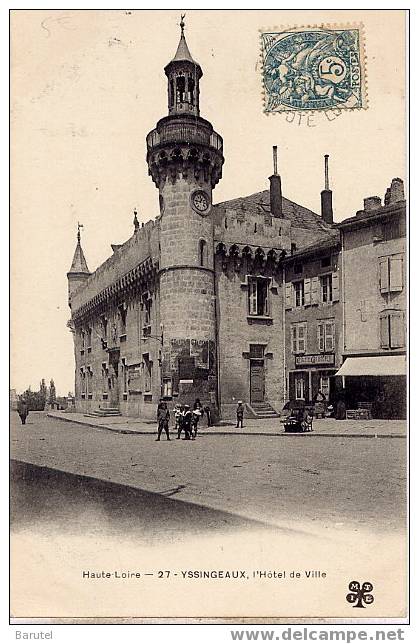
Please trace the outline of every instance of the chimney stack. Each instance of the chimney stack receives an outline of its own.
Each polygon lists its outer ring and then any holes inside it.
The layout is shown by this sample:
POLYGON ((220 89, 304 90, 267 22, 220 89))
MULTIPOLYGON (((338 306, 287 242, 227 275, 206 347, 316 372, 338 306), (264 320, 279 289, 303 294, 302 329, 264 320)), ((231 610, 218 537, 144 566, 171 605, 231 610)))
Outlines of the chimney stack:
POLYGON ((321 191, 321 214, 322 218, 326 223, 333 224, 333 213, 332 196, 332 192, 329 187, 329 169, 328 165, 329 155, 325 155, 324 158, 325 180, 325 187, 323 191, 321 191))
POLYGON ((277 146, 273 146, 273 164, 274 170, 273 175, 269 177, 270 185, 270 208, 272 217, 281 218, 283 217, 282 204, 282 195, 281 178, 278 174, 277 161, 277 146))

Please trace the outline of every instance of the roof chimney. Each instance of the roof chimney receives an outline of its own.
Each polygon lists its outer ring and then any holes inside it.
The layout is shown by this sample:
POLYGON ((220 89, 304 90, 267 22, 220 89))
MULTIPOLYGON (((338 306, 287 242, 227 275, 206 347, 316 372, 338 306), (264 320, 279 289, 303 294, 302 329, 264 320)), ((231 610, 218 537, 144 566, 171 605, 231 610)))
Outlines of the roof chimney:
POLYGON ((365 198, 364 199, 364 211, 368 212, 379 209, 381 206, 381 198, 378 196, 373 196, 365 198))
POLYGON ((403 180, 399 178, 395 178, 391 180, 390 193, 390 204, 394 203, 405 200, 404 187, 403 180))
POLYGON ((270 208, 272 217, 281 218, 283 217, 282 202, 282 195, 281 178, 278 174, 277 169, 277 146, 273 146, 273 166, 274 170, 273 175, 269 177, 270 185, 270 208))
POLYGON ((322 218, 326 223, 333 224, 333 213, 332 196, 332 192, 329 188, 329 169, 328 165, 329 155, 325 154, 324 159, 325 181, 325 188, 321 192, 321 214, 322 218))

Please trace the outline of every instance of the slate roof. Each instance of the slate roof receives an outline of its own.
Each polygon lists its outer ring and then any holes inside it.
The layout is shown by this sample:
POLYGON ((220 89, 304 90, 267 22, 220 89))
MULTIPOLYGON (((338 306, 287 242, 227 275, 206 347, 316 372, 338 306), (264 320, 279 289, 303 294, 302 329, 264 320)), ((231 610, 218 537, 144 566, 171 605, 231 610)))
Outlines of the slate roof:
POLYGON ((354 228, 366 225, 380 219, 387 217, 396 211, 404 210, 406 207, 406 201, 402 200, 394 203, 383 206, 379 208, 368 211, 369 210, 361 210, 357 212, 356 216, 353 216, 333 225, 337 228, 354 228))
MULTIPOLYGON (((323 221, 319 215, 309 209, 283 197, 282 202, 283 216, 291 222, 292 227, 323 232, 326 237, 334 236, 334 232, 330 225, 323 221)), ((265 213, 270 214, 270 190, 266 190, 249 195, 246 197, 241 197, 223 202, 214 205, 214 208, 219 211, 229 209, 239 211, 253 215, 262 215, 265 213)))
POLYGON ((323 250, 330 250, 334 248, 340 248, 340 235, 338 231, 330 230, 331 236, 324 239, 321 239, 313 243, 298 250, 291 255, 285 258, 284 261, 287 262, 292 261, 296 258, 305 256, 316 255, 323 250))
POLYGON ((90 271, 89 271, 85 257, 81 246, 80 241, 78 241, 76 247, 71 266, 69 273, 86 273, 90 275, 90 271))

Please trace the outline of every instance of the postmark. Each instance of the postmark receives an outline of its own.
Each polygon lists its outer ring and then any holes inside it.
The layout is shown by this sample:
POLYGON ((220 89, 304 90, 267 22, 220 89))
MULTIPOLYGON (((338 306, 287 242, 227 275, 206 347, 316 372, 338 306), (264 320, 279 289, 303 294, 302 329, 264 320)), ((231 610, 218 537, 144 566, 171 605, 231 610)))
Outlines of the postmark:
POLYGON ((282 31, 261 31, 262 76, 265 113, 286 112, 315 112, 335 109, 348 110, 366 108, 366 74, 362 25, 343 27, 311 27, 295 28, 282 31))

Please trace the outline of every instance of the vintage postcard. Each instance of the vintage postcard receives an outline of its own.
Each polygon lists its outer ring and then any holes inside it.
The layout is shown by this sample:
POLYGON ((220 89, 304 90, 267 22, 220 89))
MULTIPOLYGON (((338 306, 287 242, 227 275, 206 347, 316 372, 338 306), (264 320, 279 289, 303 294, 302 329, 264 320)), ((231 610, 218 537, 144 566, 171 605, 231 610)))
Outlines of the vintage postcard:
POLYGON ((11 484, 11 619, 17 622, 245 622, 278 623, 285 621, 404 622, 408 619, 406 358, 407 330, 406 12, 402 10, 55 10, 12 10, 11 15, 11 248, 12 255, 11 484))

